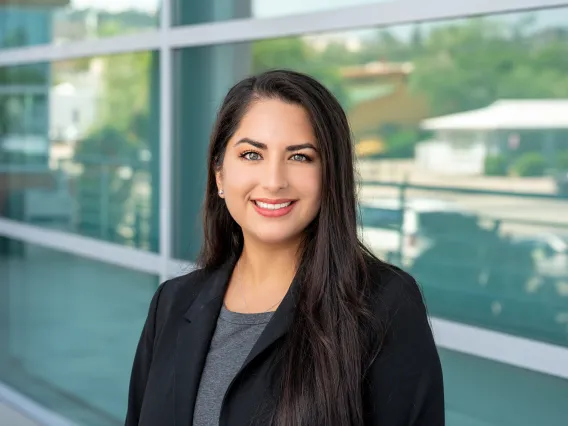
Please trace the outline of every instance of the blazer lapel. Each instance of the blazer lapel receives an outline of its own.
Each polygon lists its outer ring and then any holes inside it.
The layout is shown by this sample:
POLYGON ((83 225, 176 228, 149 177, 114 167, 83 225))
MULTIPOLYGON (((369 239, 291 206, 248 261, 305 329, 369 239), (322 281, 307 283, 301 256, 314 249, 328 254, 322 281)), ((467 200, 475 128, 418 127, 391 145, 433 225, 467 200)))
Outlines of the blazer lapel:
POLYGON ((233 264, 228 264, 211 274, 204 282, 200 292, 185 314, 179 329, 176 343, 175 360, 174 401, 176 425, 181 426, 187 426, 192 424, 194 409, 202 372, 204 367, 211 340, 215 330, 218 316, 222 306, 224 295, 232 269, 233 264))
MULTIPOLYGON (((234 262, 230 262, 210 275, 204 282, 200 292, 185 314, 184 318, 178 332, 176 345, 174 391, 175 421, 176 426, 188 426, 192 424, 196 399, 202 373, 211 341, 216 327, 218 316, 223 304, 224 296, 229 279, 234 266, 234 262)), ((297 276, 293 281, 290 289, 250 352, 237 375, 241 373, 255 358, 268 348, 287 332, 293 319, 295 310, 298 281, 297 276)))
POLYGON ((286 334, 292 322, 294 316, 297 296, 298 284, 298 277, 296 276, 293 281, 288 292, 261 334, 245 361, 240 371, 244 370, 250 362, 268 348, 280 338, 286 334))

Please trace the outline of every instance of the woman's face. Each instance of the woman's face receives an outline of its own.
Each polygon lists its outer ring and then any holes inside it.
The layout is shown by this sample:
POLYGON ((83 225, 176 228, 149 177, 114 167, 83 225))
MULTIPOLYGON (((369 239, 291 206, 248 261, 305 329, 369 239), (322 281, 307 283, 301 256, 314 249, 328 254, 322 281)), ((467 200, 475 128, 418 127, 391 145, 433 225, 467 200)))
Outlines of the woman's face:
POLYGON ((300 239, 303 232, 316 216, 320 208, 321 190, 321 161, 315 136, 306 111, 302 107, 273 99, 262 99, 254 102, 244 116, 234 135, 228 142, 222 166, 216 175, 218 188, 222 190, 229 212, 242 229, 245 239, 251 238, 267 244, 293 243, 300 239))

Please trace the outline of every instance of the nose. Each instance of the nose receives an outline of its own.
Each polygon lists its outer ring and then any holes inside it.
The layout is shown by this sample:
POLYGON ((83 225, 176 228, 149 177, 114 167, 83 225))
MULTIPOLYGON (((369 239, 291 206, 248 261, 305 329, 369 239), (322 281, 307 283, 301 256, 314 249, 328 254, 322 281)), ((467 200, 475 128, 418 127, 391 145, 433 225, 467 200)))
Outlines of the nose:
POLYGON ((288 179, 286 166, 283 162, 279 161, 273 161, 271 162, 266 162, 265 171, 263 178, 263 186, 266 190, 274 193, 279 191, 288 187, 288 179))

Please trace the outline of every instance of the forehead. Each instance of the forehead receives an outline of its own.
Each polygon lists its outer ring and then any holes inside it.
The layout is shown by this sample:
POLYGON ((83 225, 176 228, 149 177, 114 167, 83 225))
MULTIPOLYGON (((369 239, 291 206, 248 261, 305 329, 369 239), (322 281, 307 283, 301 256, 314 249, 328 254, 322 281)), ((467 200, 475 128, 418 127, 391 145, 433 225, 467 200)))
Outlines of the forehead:
POLYGON ((259 100, 253 103, 243 117, 233 139, 238 139, 246 137, 259 141, 268 145, 273 144, 282 144, 305 143, 307 142, 316 143, 315 136, 307 111, 302 107, 298 105, 284 102, 276 99, 268 99, 264 100, 259 100))

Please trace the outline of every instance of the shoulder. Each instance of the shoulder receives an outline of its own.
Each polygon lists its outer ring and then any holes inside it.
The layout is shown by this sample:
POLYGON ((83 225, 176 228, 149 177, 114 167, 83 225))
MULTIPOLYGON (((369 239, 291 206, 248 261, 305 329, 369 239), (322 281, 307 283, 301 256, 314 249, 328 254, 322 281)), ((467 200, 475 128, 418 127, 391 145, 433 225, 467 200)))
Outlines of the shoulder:
POLYGON ((160 284, 154 294, 150 303, 149 312, 149 318, 152 317, 152 322, 158 330, 162 328, 162 324, 172 317, 177 318, 187 311, 203 287, 208 278, 213 273, 202 269, 195 269, 187 273, 170 279, 160 284))
POLYGON ((371 287, 371 305, 374 312, 387 320, 391 320, 401 309, 405 311, 415 311, 416 313, 426 315, 426 307, 421 289, 414 277, 399 267, 375 260, 368 263, 368 277, 371 287))
POLYGON ((370 266, 370 276, 372 288, 370 306, 380 331, 381 340, 379 344, 383 353, 395 353, 412 355, 417 348, 423 350, 424 361, 438 363, 438 355, 425 301, 420 287, 416 280, 410 274, 395 266, 378 262, 370 266))
POLYGON ((191 293, 200 288, 202 283, 207 280, 211 273, 201 268, 195 268, 185 274, 172 278, 162 283, 161 284, 157 291, 161 293, 164 297, 175 297, 185 293, 191 293))
POLYGON ((160 309, 171 307, 176 302, 183 305, 192 302, 212 273, 204 269, 195 269, 185 274, 170 279, 160 284, 154 295, 154 299, 156 299, 156 303, 160 305, 160 309))
POLYGON ((373 419, 377 419, 377 424, 444 425, 444 400, 443 377, 439 355, 434 340, 421 290, 415 279, 408 273, 394 266, 378 262, 369 267, 374 294, 371 304, 375 316, 381 320, 379 350, 368 372, 370 399, 374 403, 371 411, 373 419))

